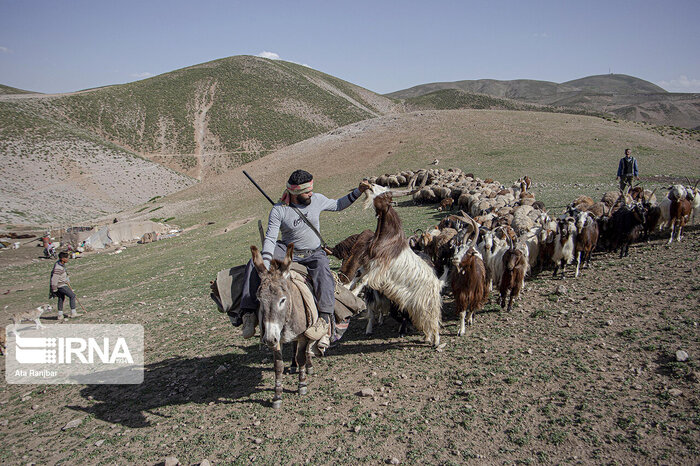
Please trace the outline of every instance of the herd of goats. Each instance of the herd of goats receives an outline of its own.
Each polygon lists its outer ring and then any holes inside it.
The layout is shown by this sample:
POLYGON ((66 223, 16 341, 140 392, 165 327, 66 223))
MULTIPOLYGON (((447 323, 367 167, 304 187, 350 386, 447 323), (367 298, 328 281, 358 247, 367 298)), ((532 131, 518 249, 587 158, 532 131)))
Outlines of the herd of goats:
MULTIPOLYGON (((377 219, 376 231, 366 230, 345 239, 329 251, 343 261, 337 278, 357 296, 363 292, 368 314, 367 333, 371 333, 375 320, 390 314, 400 322, 400 336, 407 334, 409 323, 425 335, 425 340, 439 351, 446 345, 439 342, 442 319, 442 291, 449 281, 461 322, 458 335, 464 335, 466 314, 471 326, 474 312, 483 307, 493 289, 500 290, 500 307, 511 309, 513 301, 521 292, 526 274, 551 266, 564 277, 567 265, 576 261, 576 277, 582 264, 589 265, 591 253, 598 247, 609 250, 620 249, 621 257, 627 255, 630 243, 646 236, 660 226, 671 226, 671 242, 676 231, 677 241, 681 240, 683 226, 691 214, 698 214, 700 203, 697 186, 673 185, 665 199, 658 203, 654 193, 637 186, 625 192, 606 193, 599 203, 584 195, 575 199, 559 217, 552 218, 530 191, 531 181, 525 176, 508 189, 491 179, 482 180, 459 170, 430 169, 372 178, 370 188, 365 191, 365 209, 373 205, 377 219), (439 203, 439 210, 459 209, 459 214, 449 214, 428 231, 417 231, 407 239, 393 200, 392 188, 412 195, 415 203, 439 203)), ((299 292, 288 281, 294 248, 290 243, 283 261, 273 259, 268 271, 257 248, 251 245, 252 260, 261 278, 258 313, 252 320, 261 324, 261 342, 273 349, 276 387, 271 407, 281 408, 283 367, 281 343, 296 342, 291 372, 299 370, 299 395, 307 394, 307 372, 311 374, 313 348, 318 345, 306 334, 312 321, 299 292)), ((211 285, 213 298, 219 286, 215 280, 211 285)))
POLYGON ((565 276, 567 265, 575 263, 577 278, 583 265, 588 268, 593 250, 620 251, 620 257, 627 256, 630 243, 646 239, 656 229, 671 228, 669 245, 675 237, 680 242, 685 223, 700 213, 700 199, 697 186, 674 185, 660 203, 653 192, 636 186, 623 192, 607 192, 598 203, 588 196, 578 196, 559 217, 552 217, 530 191, 531 181, 527 175, 508 188, 491 179, 482 180, 458 169, 440 169, 436 168, 370 178, 371 188, 366 191, 365 209, 373 205, 377 215, 376 231, 367 230, 349 237, 332 248, 332 254, 342 260, 338 279, 358 295, 363 291, 368 310, 367 334, 371 333, 376 320, 390 314, 400 322, 400 335, 406 335, 409 322, 424 334, 427 342, 439 348, 442 307, 441 292, 449 280, 461 322, 458 336, 465 334, 465 317, 471 326, 474 312, 482 308, 493 290, 500 292, 500 306, 509 310, 523 288, 526 275, 553 267, 553 275, 565 276), (394 205, 392 191, 412 196, 414 203, 438 204, 439 211, 457 209, 460 213, 446 215, 437 225, 425 231, 418 230, 407 239, 394 205))

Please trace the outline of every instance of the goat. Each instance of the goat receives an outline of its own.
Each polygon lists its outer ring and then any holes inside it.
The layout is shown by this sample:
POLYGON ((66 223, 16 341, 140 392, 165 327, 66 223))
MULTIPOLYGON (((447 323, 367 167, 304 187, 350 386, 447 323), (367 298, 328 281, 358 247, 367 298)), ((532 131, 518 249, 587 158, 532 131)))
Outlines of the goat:
POLYGON ((558 271, 561 266, 561 278, 565 278, 565 266, 573 262, 574 255, 576 232, 576 227, 574 219, 570 217, 557 220, 557 233, 554 242, 554 250, 552 260, 555 264, 555 268, 552 277, 556 277, 558 271))
MULTIPOLYGON (((373 327, 375 319, 379 325, 382 325, 385 316, 389 315, 393 318, 400 324, 399 331, 399 337, 403 337, 407 335, 410 322, 410 317, 408 313, 399 309, 397 305, 378 291, 365 286, 364 299, 367 309, 367 324, 365 333, 369 335, 373 333, 373 327)), ((418 256, 426 262, 430 267, 435 269, 428 255, 419 251, 418 256)))
MULTIPOLYGON (((693 225, 696 223, 696 219, 699 214, 700 216, 700 194, 697 186, 700 181, 698 179, 692 188, 688 187, 687 190, 687 198, 691 203, 691 213, 693 225)), ((689 184, 690 186, 690 180, 686 178, 689 184)))
POLYGON ((646 221, 646 214, 643 206, 639 203, 635 203, 630 206, 625 205, 612 214, 606 228, 610 235, 609 239, 611 248, 616 251, 619 246, 620 250, 620 258, 627 256, 629 249, 629 245, 640 237, 643 230, 643 226, 646 221))
POLYGON ((579 275, 581 263, 584 262, 585 266, 590 267, 590 260, 592 252, 596 248, 598 240, 599 234, 598 224, 593 216, 587 212, 582 212, 576 220, 576 228, 575 249, 577 262, 575 275, 576 279, 579 275))
POLYGON ((648 242, 651 234, 653 232, 660 226, 662 214, 661 213, 661 207, 658 205, 652 205, 647 202, 643 202, 643 206, 645 210, 646 215, 645 222, 643 226, 643 235, 644 239, 648 242))
POLYGON ((452 228, 456 230, 460 230, 469 224, 466 219, 466 214, 462 211, 460 211, 460 215, 449 215, 443 218, 438 225, 438 229, 442 230, 445 228, 452 228))
POLYGON ((365 230, 361 233, 355 234, 348 237, 340 242, 330 249, 332 255, 342 261, 346 260, 350 257, 352 248, 356 243, 359 237, 363 235, 367 236, 367 232, 371 236, 373 232, 370 230, 365 230))
POLYGON ((685 225, 688 218, 692 211, 692 203, 685 197, 683 198, 678 198, 672 201, 670 208, 670 216, 671 232, 668 243, 670 245, 673 240, 674 233, 678 228, 677 241, 680 242, 682 238, 682 230, 685 225))
POLYGON ((384 316, 390 315, 400 323, 399 336, 403 337, 407 335, 410 318, 406 311, 401 311, 398 306, 376 290, 369 288, 365 288, 365 301, 367 309, 367 324, 365 334, 369 335, 373 334, 373 326, 376 318, 379 325, 383 323, 384 316))
POLYGON ((499 288, 501 279, 503 274, 503 264, 502 259, 503 255, 507 249, 507 244, 505 238, 502 240, 496 236, 497 231, 488 231, 484 233, 484 241, 478 245, 477 249, 483 258, 487 274, 487 281, 490 292, 494 287, 499 288))
MULTIPOLYGON (((339 271, 339 280, 344 284, 349 284, 356 274, 360 267, 362 267, 367 261, 367 252, 370 240, 371 240, 374 234, 371 230, 365 230, 357 236, 348 256, 343 262, 339 271)), ((351 237, 350 237, 342 242, 348 241, 351 237)))
POLYGON ((488 299, 489 293, 486 278, 486 269, 481 254, 473 247, 478 241, 479 229, 477 223, 470 219, 472 223, 474 239, 469 242, 465 239, 453 257, 454 268, 451 279, 451 286, 456 306, 459 313, 461 325, 457 336, 465 335, 465 321, 467 311, 469 312, 468 325, 473 325, 473 313, 482 307, 488 299))
POLYGON ((511 311, 514 298, 518 297, 524 283, 524 279, 528 266, 527 256, 519 248, 518 250, 512 242, 510 248, 506 250, 502 257, 503 267, 503 275, 500 282, 500 295, 501 299, 500 304, 502 309, 505 308, 506 297, 510 293, 507 310, 511 311))
POLYGON ((436 276, 431 267, 410 249, 403 231, 401 220, 392 206, 392 194, 388 192, 375 196, 372 188, 365 191, 366 197, 365 205, 372 201, 377 217, 377 227, 368 247, 368 261, 363 275, 357 284, 360 288, 365 285, 380 292, 396 304, 400 310, 407 311, 414 326, 425 334, 425 340, 437 348, 440 344, 441 309, 442 305, 441 292, 444 282, 436 276))
POLYGON ((450 243, 452 239, 457 235, 457 230, 450 228, 445 228, 436 235, 432 237, 432 240, 425 246, 424 250, 428 255, 438 271, 438 275, 442 274, 444 266, 450 265, 445 263, 452 255, 453 251, 453 247, 450 243))

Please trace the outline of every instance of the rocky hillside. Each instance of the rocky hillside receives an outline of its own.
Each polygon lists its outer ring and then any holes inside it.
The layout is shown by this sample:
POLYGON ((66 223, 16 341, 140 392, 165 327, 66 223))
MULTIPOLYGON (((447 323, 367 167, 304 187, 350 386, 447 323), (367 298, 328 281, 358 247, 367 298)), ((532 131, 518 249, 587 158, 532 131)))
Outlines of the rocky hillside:
POLYGON ((38 113, 29 111, 17 101, 0 102, 0 152, 3 164, 0 185, 3 201, 0 205, 0 223, 56 225, 68 225, 119 211, 143 203, 156 196, 164 196, 194 184, 196 180, 125 150, 89 132, 38 113))
POLYGON ((137 154, 201 180, 214 173, 219 173, 260 157, 277 149, 347 124, 393 111, 395 106, 391 100, 349 83, 301 65, 249 56, 235 56, 185 68, 133 83, 96 89, 89 92, 15 100, 22 110, 41 114, 66 124, 81 128, 137 154))
POLYGON ((700 94, 691 94, 669 93, 654 84, 635 77, 617 74, 591 76, 558 84, 546 81, 526 80, 501 81, 488 79, 430 83, 391 93, 386 96, 401 99, 413 99, 439 90, 452 89, 473 93, 483 94, 494 97, 512 99, 530 103, 559 107, 565 110, 582 111, 612 114, 628 120, 693 129, 700 129, 700 94))

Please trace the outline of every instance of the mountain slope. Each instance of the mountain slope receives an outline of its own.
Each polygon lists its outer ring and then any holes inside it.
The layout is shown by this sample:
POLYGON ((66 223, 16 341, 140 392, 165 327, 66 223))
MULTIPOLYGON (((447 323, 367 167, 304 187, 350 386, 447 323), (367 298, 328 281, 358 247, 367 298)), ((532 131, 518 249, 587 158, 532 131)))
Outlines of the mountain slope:
POLYGON ((285 146, 344 125, 392 111, 395 105, 391 100, 341 80, 301 65, 249 56, 235 56, 193 66, 125 85, 105 87, 88 92, 51 98, 23 99, 22 104, 89 131, 132 151, 199 179, 225 171, 285 146))
POLYGON ((0 185, 3 201, 0 205, 0 223, 68 225, 119 211, 145 202, 154 197, 167 195, 196 183, 194 179, 142 158, 77 127, 50 118, 41 112, 32 112, 16 101, 0 102, 0 153, 2 157, 2 175, 0 185))
POLYGON ((35 94, 34 92, 16 88, 0 84, 0 95, 4 95, 25 94, 35 94))
POLYGON ((513 99, 526 102, 598 113, 611 113, 626 119, 662 125, 678 126, 696 129, 700 127, 700 94, 687 94, 669 93, 652 83, 632 76, 616 74, 591 76, 559 84, 545 81, 523 80, 502 81, 485 79, 425 84, 387 94, 388 98, 411 99, 443 89, 457 89, 467 92, 486 94, 495 97, 513 99))
POLYGON ((561 86, 568 86, 576 88, 581 91, 599 93, 628 94, 647 94, 666 93, 667 91, 660 87, 650 82, 631 76, 620 74, 607 74, 590 76, 562 83, 561 86))

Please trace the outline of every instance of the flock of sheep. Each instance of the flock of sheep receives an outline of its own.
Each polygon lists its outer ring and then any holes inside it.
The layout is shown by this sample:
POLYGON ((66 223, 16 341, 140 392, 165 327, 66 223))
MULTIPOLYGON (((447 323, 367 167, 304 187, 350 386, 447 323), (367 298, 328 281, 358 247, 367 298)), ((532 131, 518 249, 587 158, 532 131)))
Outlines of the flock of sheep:
POLYGON ((378 220, 377 232, 366 231, 348 238, 334 248, 343 262, 339 275, 342 281, 359 294, 363 287, 369 313, 367 332, 371 333, 375 318, 390 313, 400 320, 403 335, 409 320, 436 346, 439 341, 434 332, 441 319, 435 312, 413 308, 408 304, 415 295, 434 294, 435 280, 445 286, 449 280, 461 320, 459 335, 465 334, 465 317, 469 314, 468 323, 472 325, 473 313, 485 304, 491 291, 499 290, 501 307, 510 309, 523 287, 526 276, 551 267, 564 278, 566 266, 575 263, 577 278, 582 265, 588 265, 593 250, 620 250, 620 257, 627 255, 630 243, 645 238, 656 229, 671 228, 670 243, 675 235, 680 242, 683 227, 690 216, 700 214, 700 199, 697 186, 674 185, 661 202, 657 202, 655 193, 637 186, 625 192, 608 192, 597 202, 586 196, 579 196, 559 216, 552 216, 530 191, 531 180, 525 176, 508 188, 491 179, 483 180, 457 169, 440 169, 434 168, 369 178, 374 187, 368 193, 368 204, 373 198, 378 220), (380 198, 391 197, 391 189, 411 195, 415 203, 438 204, 438 210, 458 210, 459 214, 446 215, 440 223, 424 231, 418 229, 409 239, 397 232, 417 259, 409 258, 394 239, 391 245, 381 231, 395 230, 400 220, 386 200, 378 202, 380 198), (435 278, 421 291, 422 284, 407 283, 403 294, 396 292, 398 284, 375 280, 373 284, 362 278, 379 269, 391 274, 393 263, 403 261, 394 268, 406 270, 407 260, 432 266, 435 278))

